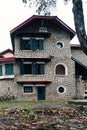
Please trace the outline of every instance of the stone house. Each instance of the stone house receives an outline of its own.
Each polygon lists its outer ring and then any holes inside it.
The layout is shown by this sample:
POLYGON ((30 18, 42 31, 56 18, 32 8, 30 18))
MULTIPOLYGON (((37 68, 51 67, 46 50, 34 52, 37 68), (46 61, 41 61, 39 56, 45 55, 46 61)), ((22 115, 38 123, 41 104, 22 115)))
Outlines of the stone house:
POLYGON ((14 79, 14 66, 15 60, 13 55, 13 51, 9 49, 6 50, 0 53, 0 99, 5 98, 9 95, 10 95, 10 97, 14 96, 14 94, 10 92, 10 87, 12 91, 13 87, 14 79))
POLYGON ((64 99, 81 98, 85 98, 84 94, 86 93, 86 76, 87 68, 86 64, 87 58, 84 53, 83 53, 81 48, 80 45, 74 45, 76 44, 71 45, 70 42, 75 35, 76 34, 74 30, 73 30, 56 16, 42 16, 34 15, 28 19, 21 24, 10 31, 14 57, 12 57, 0 58, 0 95, 6 95, 4 94, 13 95, 18 99, 35 100, 53 100, 64 99), (2 72, 3 69, 3 74, 2 72))

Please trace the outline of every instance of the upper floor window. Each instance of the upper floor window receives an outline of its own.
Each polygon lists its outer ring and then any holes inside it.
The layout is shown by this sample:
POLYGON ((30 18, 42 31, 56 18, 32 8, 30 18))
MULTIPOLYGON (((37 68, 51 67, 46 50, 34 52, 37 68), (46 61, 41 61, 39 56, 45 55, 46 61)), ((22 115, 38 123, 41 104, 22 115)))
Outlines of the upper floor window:
POLYGON ((26 37, 22 37, 20 40, 20 49, 23 50, 44 50, 44 39, 42 38, 34 38, 26 37))
POLYGON ((56 67, 56 74, 59 75, 66 75, 66 69, 64 65, 60 64, 59 63, 56 67))
POLYGON ((56 43, 57 48, 60 49, 64 47, 64 43, 60 41, 56 43))
POLYGON ((41 63, 36 62, 38 63, 28 62, 29 63, 25 62, 20 64, 21 65, 20 68, 20 73, 23 74, 44 74, 44 63, 41 62, 41 63))
POLYGON ((0 75, 3 79, 4 78, 11 76, 10 77, 12 76, 13 78, 14 72, 13 67, 13 63, 8 63, 10 64, 4 64, 0 65, 0 75))

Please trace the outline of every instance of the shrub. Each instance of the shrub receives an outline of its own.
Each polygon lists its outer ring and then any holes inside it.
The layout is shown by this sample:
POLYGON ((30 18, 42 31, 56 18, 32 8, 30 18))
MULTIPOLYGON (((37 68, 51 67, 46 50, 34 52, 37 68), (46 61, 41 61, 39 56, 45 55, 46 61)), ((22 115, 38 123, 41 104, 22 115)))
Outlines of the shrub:
POLYGON ((14 100, 16 99, 16 96, 12 95, 2 95, 4 96, 0 96, 0 101, 3 101, 14 100))

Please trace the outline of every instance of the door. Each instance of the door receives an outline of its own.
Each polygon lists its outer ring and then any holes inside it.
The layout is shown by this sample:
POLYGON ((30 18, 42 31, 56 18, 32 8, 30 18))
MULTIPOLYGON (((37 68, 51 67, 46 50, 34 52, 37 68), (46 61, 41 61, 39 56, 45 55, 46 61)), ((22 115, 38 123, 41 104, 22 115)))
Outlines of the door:
POLYGON ((45 100, 45 87, 37 87, 37 99, 40 100, 45 100))

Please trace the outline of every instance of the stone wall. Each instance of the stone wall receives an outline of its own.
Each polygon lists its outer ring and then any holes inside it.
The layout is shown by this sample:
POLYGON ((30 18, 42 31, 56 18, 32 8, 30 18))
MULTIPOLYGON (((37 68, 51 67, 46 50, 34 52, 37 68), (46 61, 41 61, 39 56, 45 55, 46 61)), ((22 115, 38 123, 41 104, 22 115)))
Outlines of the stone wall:
MULTIPOLYGON (((58 31, 56 32, 52 32, 52 35, 48 38, 44 39, 44 48, 46 48, 42 51, 21 50, 19 48, 19 38, 18 36, 15 40, 15 57, 17 58, 21 57, 22 58, 41 58, 46 57, 53 56, 53 57, 50 62, 46 63, 45 66, 45 74, 43 75, 20 75, 19 67, 19 63, 17 62, 16 61, 15 70, 15 82, 17 82, 19 80, 48 80, 53 81, 49 84, 46 84, 46 98, 47 100, 51 100, 66 99, 71 98, 75 96, 75 70, 74 63, 71 59, 71 52, 70 43, 69 34, 67 32, 63 31, 58 31), (65 75, 56 75, 55 70, 55 69, 58 64, 63 64, 67 70, 65 71, 67 71, 65 75), (62 41, 64 43, 64 47, 60 49, 57 48, 57 43, 58 41, 62 41), (60 86, 64 87, 64 93, 60 93, 59 94, 58 89, 60 86)), ((23 91, 23 85, 21 84, 15 84, 17 85, 18 93, 19 98, 27 98, 31 100, 30 96, 31 97, 32 95, 32 99, 35 100, 37 99, 36 89, 34 86, 34 93, 32 94, 24 94, 23 91), (20 90, 20 94, 19 92, 20 90)))

